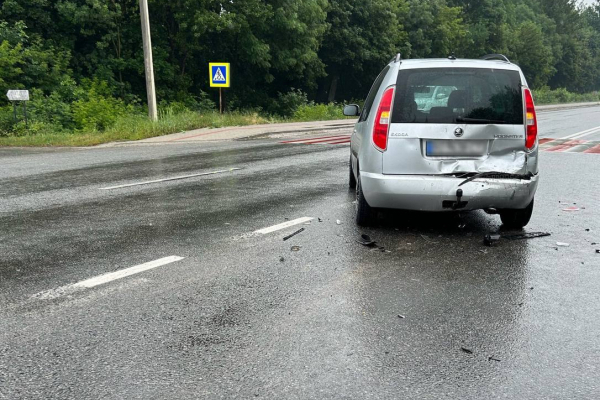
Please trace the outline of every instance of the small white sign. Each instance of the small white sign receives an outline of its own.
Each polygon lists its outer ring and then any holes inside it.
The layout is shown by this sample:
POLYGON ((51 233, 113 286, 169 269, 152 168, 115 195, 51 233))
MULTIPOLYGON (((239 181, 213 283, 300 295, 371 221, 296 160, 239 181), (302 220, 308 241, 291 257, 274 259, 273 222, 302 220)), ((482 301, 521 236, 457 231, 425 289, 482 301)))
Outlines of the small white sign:
POLYGON ((10 101, 28 101, 29 99, 29 91, 27 90, 9 90, 6 95, 10 101))

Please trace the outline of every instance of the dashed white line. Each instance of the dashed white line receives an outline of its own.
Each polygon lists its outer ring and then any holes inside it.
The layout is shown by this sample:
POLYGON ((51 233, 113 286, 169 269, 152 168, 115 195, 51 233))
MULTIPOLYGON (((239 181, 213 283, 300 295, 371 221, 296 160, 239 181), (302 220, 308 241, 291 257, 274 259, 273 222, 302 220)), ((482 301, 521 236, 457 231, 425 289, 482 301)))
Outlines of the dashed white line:
POLYGON ((66 294, 69 294, 82 289, 91 288, 116 280, 136 274, 165 265, 184 259, 183 257, 175 256, 169 256, 159 259, 141 264, 121 270, 104 274, 99 276, 72 284, 38 293, 32 296, 32 298, 37 299, 44 300, 56 298, 66 294))
POLYGON ((241 168, 230 168, 232 169, 221 170, 202 173, 187 175, 173 177, 154 180, 127 184, 101 188, 98 189, 103 190, 109 190, 129 187, 157 183, 168 181, 178 180, 185 179, 202 176, 211 175, 234 171, 241 170, 241 168))
POLYGON ((269 227, 254 231, 254 233, 263 234, 267 234, 296 225, 304 223, 312 220, 315 218, 309 217, 304 217, 289 221, 269 227))

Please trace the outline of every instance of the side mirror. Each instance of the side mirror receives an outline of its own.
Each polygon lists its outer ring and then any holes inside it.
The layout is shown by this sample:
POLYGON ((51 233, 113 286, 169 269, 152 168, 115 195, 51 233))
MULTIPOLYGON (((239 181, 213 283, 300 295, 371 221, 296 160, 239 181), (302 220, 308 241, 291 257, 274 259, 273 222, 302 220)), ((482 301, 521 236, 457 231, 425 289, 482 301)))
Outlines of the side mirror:
POLYGON ((343 112, 344 116, 355 117, 360 115, 360 108, 359 106, 355 104, 350 104, 352 105, 348 105, 344 106, 343 112))

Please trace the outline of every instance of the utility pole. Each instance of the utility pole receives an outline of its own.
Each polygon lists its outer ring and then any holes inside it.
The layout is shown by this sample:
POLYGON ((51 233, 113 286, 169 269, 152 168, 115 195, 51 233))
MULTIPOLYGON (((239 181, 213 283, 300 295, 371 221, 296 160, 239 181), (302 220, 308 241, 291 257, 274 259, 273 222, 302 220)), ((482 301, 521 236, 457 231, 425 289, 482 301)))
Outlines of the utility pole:
POLYGON ((157 113, 157 109, 155 89, 153 65, 151 37, 148 6, 147 0, 139 0, 143 43, 143 47, 147 93, 147 98, 149 114, 149 118, 153 121, 157 121, 158 117, 157 113))

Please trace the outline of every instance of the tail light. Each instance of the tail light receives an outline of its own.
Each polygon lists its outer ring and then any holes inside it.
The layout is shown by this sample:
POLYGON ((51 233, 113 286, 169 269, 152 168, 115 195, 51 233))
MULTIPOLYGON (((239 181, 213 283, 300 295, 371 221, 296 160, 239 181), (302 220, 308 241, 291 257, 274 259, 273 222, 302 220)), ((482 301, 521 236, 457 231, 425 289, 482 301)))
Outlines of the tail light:
POLYGON ((392 104, 394 96, 395 86, 391 86, 385 90, 378 107, 373 132, 373 143, 379 150, 384 151, 386 150, 390 123, 392 104))
POLYGON ((533 98, 530 89, 524 89, 525 100, 526 110, 526 149, 532 149, 536 142, 538 130, 536 113, 533 98))

